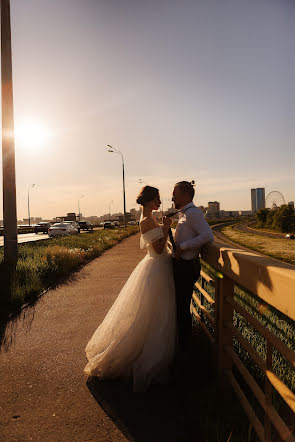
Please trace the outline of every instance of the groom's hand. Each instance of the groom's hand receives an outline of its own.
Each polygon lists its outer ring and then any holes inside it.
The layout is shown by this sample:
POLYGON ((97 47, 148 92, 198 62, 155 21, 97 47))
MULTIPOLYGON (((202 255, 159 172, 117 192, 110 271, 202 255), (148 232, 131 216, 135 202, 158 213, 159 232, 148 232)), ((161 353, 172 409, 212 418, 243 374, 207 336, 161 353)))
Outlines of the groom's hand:
POLYGON ((180 246, 177 246, 175 251, 174 254, 175 258, 178 259, 180 258, 183 252, 183 250, 181 250, 180 246))

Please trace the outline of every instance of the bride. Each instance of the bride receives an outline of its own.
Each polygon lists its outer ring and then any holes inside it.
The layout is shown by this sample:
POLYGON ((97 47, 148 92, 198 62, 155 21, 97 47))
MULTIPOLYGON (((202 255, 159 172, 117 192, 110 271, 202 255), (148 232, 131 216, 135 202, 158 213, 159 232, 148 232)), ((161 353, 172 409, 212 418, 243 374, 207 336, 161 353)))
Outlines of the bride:
POLYGON ((160 207, 161 202, 158 189, 150 186, 144 186, 136 200, 142 207, 140 226, 141 233, 140 246, 147 249, 147 254, 134 270, 101 324, 97 329, 88 343, 85 350, 88 362, 84 370, 86 374, 104 379, 109 378, 133 378, 133 390, 137 392, 146 391, 152 382, 167 382, 171 365, 173 361, 176 343, 176 307, 172 265, 166 242, 172 220, 164 217, 162 225, 158 223, 152 212, 160 207))

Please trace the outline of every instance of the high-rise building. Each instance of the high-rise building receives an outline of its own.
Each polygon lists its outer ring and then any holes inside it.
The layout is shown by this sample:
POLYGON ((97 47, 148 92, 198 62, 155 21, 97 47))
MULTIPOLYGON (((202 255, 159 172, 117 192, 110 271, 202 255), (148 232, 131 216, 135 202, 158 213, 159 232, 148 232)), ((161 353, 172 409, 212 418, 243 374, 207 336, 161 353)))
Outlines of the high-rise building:
POLYGON ((265 188, 257 188, 256 191, 256 197, 257 211, 263 208, 265 208, 265 188))
POLYGON ((251 207, 252 213, 256 213, 257 209, 256 208, 256 189, 252 188, 254 189, 251 189, 251 207))
POLYGON ((208 202, 208 207, 206 213, 206 217, 210 218, 219 217, 220 209, 220 203, 216 201, 212 202, 208 202))
POLYGON ((265 188, 254 188, 256 189, 251 189, 251 203, 252 213, 256 213, 259 210, 263 208, 265 208, 265 188))
POLYGON ((290 201, 289 203, 288 201, 288 205, 292 207, 294 210, 294 201, 290 201))
POLYGON ((208 209, 211 209, 214 213, 215 211, 215 213, 220 211, 220 203, 216 201, 212 202, 208 202, 208 209))

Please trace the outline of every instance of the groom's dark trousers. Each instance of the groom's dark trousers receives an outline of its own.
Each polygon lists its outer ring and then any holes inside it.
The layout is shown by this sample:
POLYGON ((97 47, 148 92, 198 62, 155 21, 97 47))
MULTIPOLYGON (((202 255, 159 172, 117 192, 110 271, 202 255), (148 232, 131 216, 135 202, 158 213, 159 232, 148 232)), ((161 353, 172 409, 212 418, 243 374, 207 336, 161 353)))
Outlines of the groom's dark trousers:
POLYGON ((190 305, 193 292, 194 283, 199 279, 201 268, 199 258, 193 259, 192 260, 178 259, 173 258, 173 266, 175 286, 177 310, 178 328, 179 346, 181 350, 185 351, 190 347, 192 335, 192 319, 190 311, 190 305))

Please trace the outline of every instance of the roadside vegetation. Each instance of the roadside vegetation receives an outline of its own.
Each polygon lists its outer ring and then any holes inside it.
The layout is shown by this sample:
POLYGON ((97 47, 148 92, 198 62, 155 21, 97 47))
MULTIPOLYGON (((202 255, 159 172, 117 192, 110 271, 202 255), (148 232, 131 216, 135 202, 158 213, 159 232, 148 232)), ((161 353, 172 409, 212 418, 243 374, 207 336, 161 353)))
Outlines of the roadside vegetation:
POLYGON ((19 245, 19 257, 17 265, 15 269, 11 271, 7 268, 3 261, 3 248, 0 249, 0 267, 1 289, 2 294, 1 301, 7 311, 19 308, 22 304, 36 299, 41 292, 58 282, 69 276, 70 274, 100 255, 106 250, 125 238, 138 232, 138 227, 128 227, 114 230, 101 230, 90 233, 37 241, 30 243, 24 243, 19 245))
POLYGON ((260 209, 257 213, 257 224, 256 224, 258 228, 263 228, 272 229, 282 233, 295 232, 295 211, 292 205, 283 205, 276 209, 270 209, 266 208, 260 209))
POLYGON ((228 238, 233 241, 241 245, 253 250, 291 264, 295 265, 295 241, 278 238, 271 238, 263 236, 258 235, 254 233, 242 232, 236 229, 234 225, 223 227, 221 232, 228 238))

